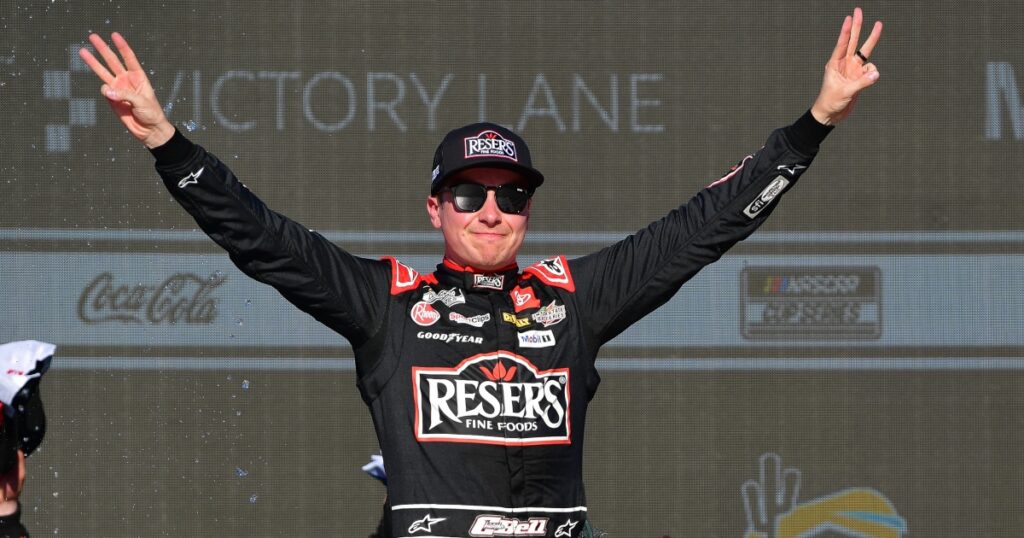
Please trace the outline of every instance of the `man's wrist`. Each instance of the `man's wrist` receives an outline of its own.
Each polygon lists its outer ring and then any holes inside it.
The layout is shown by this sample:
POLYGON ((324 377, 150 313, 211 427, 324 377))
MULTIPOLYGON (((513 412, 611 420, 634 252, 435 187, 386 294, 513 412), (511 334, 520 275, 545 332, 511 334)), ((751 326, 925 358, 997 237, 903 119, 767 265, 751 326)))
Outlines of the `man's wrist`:
POLYGON ((821 124, 827 126, 832 126, 834 127, 836 123, 828 112, 822 109, 816 103, 812 107, 810 111, 812 116, 821 124))
POLYGON ((171 123, 164 121, 156 126, 153 131, 143 142, 146 147, 151 150, 167 143, 172 138, 176 131, 174 127, 171 123))
POLYGON ((821 143, 835 127, 823 123, 815 116, 813 109, 806 112, 792 124, 788 126, 784 129, 787 138, 790 142, 793 149, 804 154, 811 155, 817 151, 821 143))
POLYGON ((179 131, 175 130, 170 138, 163 144, 150 149, 151 154, 156 158, 157 164, 165 166, 178 164, 187 160, 191 155, 195 145, 181 134, 179 131))

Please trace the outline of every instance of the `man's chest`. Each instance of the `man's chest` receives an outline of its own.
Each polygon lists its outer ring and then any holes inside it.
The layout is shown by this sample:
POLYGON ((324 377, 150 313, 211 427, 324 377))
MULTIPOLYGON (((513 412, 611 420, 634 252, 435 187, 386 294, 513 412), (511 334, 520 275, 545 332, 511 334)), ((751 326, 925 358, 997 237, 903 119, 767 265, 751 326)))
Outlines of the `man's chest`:
POLYGON ((399 302, 392 330, 400 334, 404 356, 416 366, 449 366, 480 353, 507 352, 523 356, 538 367, 545 368, 569 365, 583 344, 581 331, 569 297, 552 288, 521 282, 511 289, 487 293, 471 292, 457 287, 423 286, 399 302))
POLYGON ((487 293, 471 292, 457 287, 423 286, 406 299, 401 306, 401 344, 398 375, 408 371, 408 377, 393 380, 392 389, 412 396, 413 428, 419 442, 455 442, 512 445, 569 444, 573 399, 587 400, 583 384, 574 387, 577 378, 585 377, 584 343, 572 312, 571 298, 543 286, 522 283, 510 289, 487 293))

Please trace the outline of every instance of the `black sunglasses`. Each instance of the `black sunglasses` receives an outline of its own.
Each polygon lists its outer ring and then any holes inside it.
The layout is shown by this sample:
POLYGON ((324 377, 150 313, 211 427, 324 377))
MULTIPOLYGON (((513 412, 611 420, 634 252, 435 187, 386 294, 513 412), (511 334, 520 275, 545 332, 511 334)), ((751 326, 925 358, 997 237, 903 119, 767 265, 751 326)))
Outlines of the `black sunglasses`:
POLYGON ((460 212, 477 212, 485 205, 488 191, 494 190, 496 204, 503 213, 510 214, 519 214, 523 212, 533 194, 533 190, 525 187, 509 184, 498 186, 487 186, 475 183, 460 183, 441 190, 451 192, 455 209, 460 212))

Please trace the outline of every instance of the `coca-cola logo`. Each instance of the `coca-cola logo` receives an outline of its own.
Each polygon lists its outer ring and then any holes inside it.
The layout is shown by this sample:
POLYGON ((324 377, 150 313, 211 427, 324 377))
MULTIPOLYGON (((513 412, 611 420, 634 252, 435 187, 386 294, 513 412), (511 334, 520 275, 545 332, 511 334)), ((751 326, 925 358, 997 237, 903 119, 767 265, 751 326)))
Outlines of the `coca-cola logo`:
POLYGON ((84 323, 91 324, 110 322, 164 324, 211 324, 217 318, 217 298, 212 295, 214 290, 225 282, 227 277, 218 272, 204 278, 192 273, 175 273, 157 285, 148 285, 143 283, 127 284, 116 284, 113 273, 105 272, 95 277, 83 290, 78 301, 77 311, 79 319, 84 323))

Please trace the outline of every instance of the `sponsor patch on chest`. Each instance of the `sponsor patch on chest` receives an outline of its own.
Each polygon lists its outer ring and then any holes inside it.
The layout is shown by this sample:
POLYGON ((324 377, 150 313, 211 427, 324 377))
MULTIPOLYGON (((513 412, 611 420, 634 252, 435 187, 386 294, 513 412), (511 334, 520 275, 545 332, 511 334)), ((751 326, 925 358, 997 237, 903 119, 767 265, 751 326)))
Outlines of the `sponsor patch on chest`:
POLYGON ((449 320, 459 324, 469 325, 475 327, 481 327, 491 319, 490 313, 488 313, 472 316, 466 316, 457 312, 449 312, 449 320))
POLYGON ((457 288, 445 289, 447 290, 436 291, 429 289, 423 294, 422 301, 431 304, 440 301, 446 306, 451 307, 457 304, 464 304, 466 300, 462 290, 457 288))
POLYGON ((555 346, 556 341, 552 330, 531 330, 517 333, 520 347, 525 348, 542 348, 555 346))
POLYGON ((472 537, 513 537, 546 536, 549 518, 543 517, 536 517, 523 521, 516 518, 511 518, 498 515, 478 515, 474 521, 468 534, 472 537))
POLYGON ((479 289, 483 289, 502 290, 504 285, 504 275, 473 274, 473 287, 479 289))
POLYGON ((567 317, 566 306, 557 304, 556 300, 552 300, 552 302, 531 315, 530 318, 546 327, 557 324, 567 317))
POLYGON ((514 314, 507 312, 502 312, 502 319, 506 322, 514 325, 518 328, 522 328, 530 325, 531 323, 528 318, 517 318, 514 314))
POLYGON ((420 301, 413 306, 410 312, 410 317, 417 325, 424 326, 430 326, 437 322, 441 317, 440 313, 429 303, 420 301))
POLYGON ((453 367, 416 367, 412 369, 413 393, 415 409, 415 435, 419 442, 453 442, 521 446, 559 444, 570 444, 570 368, 540 370, 526 358, 506 351, 471 356, 453 367))
POLYGON ((542 306, 532 287, 524 288, 517 286, 511 290, 510 295, 513 303, 514 311, 517 313, 527 309, 538 308, 542 306))

